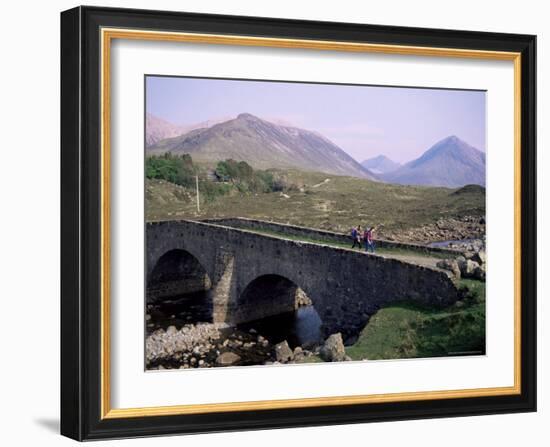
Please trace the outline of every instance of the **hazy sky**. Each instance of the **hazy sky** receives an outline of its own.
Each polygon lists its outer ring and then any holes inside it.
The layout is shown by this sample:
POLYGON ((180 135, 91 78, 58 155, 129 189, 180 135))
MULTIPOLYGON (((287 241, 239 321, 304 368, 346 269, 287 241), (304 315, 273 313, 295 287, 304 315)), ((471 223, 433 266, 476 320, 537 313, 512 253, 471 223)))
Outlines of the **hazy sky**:
POLYGON ((486 119, 485 92, 452 90, 294 83, 255 81, 241 81, 148 76, 146 82, 146 98, 147 112, 176 124, 191 124, 211 119, 226 117, 235 117, 240 113, 247 112, 265 119, 284 121, 295 126, 319 132, 337 144, 358 161, 382 154, 402 163, 416 158, 438 141, 450 135, 455 135, 480 150, 485 151, 485 133, 486 119))

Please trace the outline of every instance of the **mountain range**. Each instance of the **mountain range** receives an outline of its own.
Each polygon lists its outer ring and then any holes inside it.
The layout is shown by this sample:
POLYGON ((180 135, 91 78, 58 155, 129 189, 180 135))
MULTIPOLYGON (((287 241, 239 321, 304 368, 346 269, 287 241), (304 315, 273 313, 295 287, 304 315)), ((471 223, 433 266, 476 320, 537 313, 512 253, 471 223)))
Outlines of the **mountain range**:
POLYGON ((380 155, 373 158, 368 159, 361 162, 361 165, 376 174, 382 174, 393 171, 399 168, 401 164, 390 159, 384 155, 380 155))
POLYGON ((449 136, 436 143, 418 158, 407 163, 397 169, 381 175, 382 180, 391 183, 414 185, 441 186, 454 188, 463 186, 467 184, 474 184, 485 186, 486 178, 486 160, 485 153, 478 150, 455 136, 449 136))
POLYGON ((243 160, 258 169, 277 168, 324 172, 330 174, 357 177, 397 184, 439 186, 455 188, 470 184, 485 186, 485 153, 471 146, 456 136, 450 136, 436 143, 418 158, 402 165, 382 155, 364 161, 360 164, 337 145, 319 133, 278 122, 265 120, 248 113, 242 113, 235 118, 224 118, 183 126, 178 126, 149 114, 146 118, 146 148, 149 155, 171 152, 177 154, 189 153, 197 161, 215 162, 226 159, 243 160))
MULTIPOLYGON (((158 154, 169 152, 176 154, 190 153, 194 160, 211 162, 227 159, 243 160, 258 169, 279 168, 287 169, 292 168, 310 171, 318 171, 332 174, 358 177, 376 180, 376 176, 350 156, 342 149, 319 133, 291 126, 276 124, 247 113, 242 113, 235 118, 206 127, 193 129, 181 135, 156 141, 147 147, 148 154, 158 154)), ((153 139, 148 137, 149 142, 153 139)))

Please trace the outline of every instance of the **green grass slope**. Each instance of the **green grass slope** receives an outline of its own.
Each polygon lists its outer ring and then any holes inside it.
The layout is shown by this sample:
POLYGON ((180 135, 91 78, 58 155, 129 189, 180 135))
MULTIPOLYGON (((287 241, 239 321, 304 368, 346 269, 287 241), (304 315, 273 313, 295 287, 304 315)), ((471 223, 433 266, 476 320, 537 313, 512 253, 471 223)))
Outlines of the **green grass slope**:
POLYGON ((207 198, 201 195, 200 213, 197 212, 194 188, 187 189, 185 194, 167 182, 151 179, 146 179, 146 220, 162 220, 176 218, 246 217, 256 219, 268 220, 342 232, 347 232, 352 225, 383 225, 378 235, 388 230, 397 231, 433 223, 442 218, 469 216, 485 216, 485 189, 468 190, 460 194, 453 194, 454 189, 389 184, 351 177, 337 176, 322 173, 291 170, 270 170, 274 176, 282 180, 286 187, 282 192, 260 193, 242 193, 234 189, 228 189, 226 194, 207 198))
POLYGON ((462 279, 459 283, 464 292, 464 298, 447 309, 426 308, 409 302, 398 303, 382 309, 372 317, 354 345, 346 349, 347 354, 354 360, 372 360, 452 356, 485 353, 485 283, 479 281, 462 279))

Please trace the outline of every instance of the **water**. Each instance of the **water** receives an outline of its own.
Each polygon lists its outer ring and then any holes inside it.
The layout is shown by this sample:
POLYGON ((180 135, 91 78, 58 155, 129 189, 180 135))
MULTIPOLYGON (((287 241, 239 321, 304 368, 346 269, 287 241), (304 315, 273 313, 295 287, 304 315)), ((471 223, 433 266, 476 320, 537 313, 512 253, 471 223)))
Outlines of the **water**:
MULTIPOLYGON (((277 315, 237 325, 228 332, 227 338, 234 338, 245 334, 256 333, 266 338, 272 345, 286 340, 291 348, 298 346, 306 348, 320 344, 323 340, 321 329, 321 320, 313 306, 299 307, 296 311, 277 315)), ((151 316, 147 323, 147 335, 158 329, 166 329, 172 325, 179 329, 187 324, 212 323, 212 305, 209 301, 207 291, 178 296, 161 303, 147 306, 147 313, 151 316)))
POLYGON ((158 329, 166 329, 172 325, 179 329, 187 324, 208 323, 212 323, 212 306, 206 291, 199 291, 199 292, 177 296, 157 304, 151 304, 147 305, 147 313, 151 317, 147 324, 147 333, 148 335, 158 329))
POLYGON ((448 248, 450 244, 460 245, 461 244, 470 244, 474 243, 477 239, 464 239, 460 240, 452 240, 440 241, 432 242, 428 244, 429 247, 438 248, 448 248))
POLYGON ((299 308, 295 311, 269 317, 238 325, 237 329, 247 332, 252 329, 266 338, 273 344, 286 340, 291 348, 299 346, 306 348, 310 348, 322 342, 323 340, 321 329, 321 319, 312 305, 299 308))

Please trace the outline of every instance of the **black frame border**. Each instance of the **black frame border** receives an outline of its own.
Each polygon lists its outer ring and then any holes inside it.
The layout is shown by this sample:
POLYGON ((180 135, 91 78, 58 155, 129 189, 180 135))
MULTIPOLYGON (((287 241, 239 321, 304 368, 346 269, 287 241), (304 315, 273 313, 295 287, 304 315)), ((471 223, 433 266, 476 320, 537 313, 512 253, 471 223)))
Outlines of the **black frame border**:
POLYGON ((536 36, 526 35, 295 20, 94 7, 78 7, 61 13, 61 346, 61 434, 77 440, 84 440, 292 427, 536 411, 536 79, 536 36), (282 38, 339 41, 513 52, 521 53, 521 378, 521 393, 516 395, 385 403, 183 415, 101 419, 101 248, 101 187, 100 112, 101 108, 100 61, 101 48, 100 31, 102 27, 241 35, 282 38))

